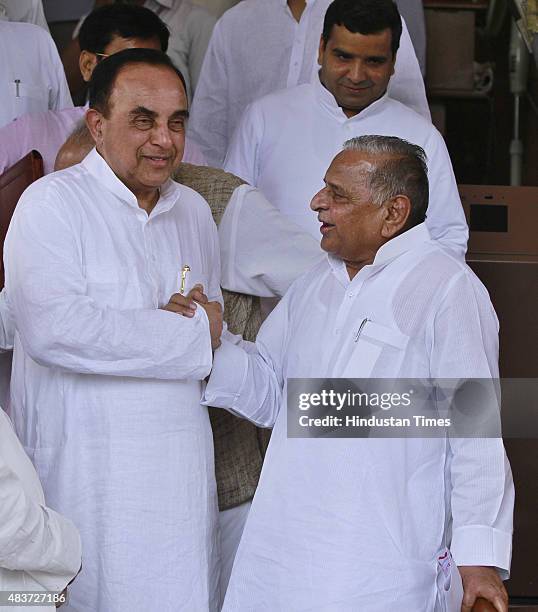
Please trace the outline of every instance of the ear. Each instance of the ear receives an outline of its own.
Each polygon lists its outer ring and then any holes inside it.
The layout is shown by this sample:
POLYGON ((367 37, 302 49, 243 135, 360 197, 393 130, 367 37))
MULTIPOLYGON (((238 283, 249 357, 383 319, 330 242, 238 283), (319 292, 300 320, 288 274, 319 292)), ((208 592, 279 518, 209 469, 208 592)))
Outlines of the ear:
POLYGON ((97 64, 97 56, 94 54, 85 50, 80 52, 79 61, 79 67, 84 81, 88 82, 90 79, 94 69, 97 64))
POLYGON ((103 117, 101 113, 95 109, 90 108, 86 113, 86 124, 91 135, 97 147, 101 145, 103 141, 103 117))
POLYGON ((323 37, 321 35, 318 50, 318 57, 317 61, 319 66, 323 65, 322 64, 326 46, 323 37))
POLYGON ((381 231, 382 236, 388 240, 396 236, 405 227, 411 211, 411 203, 408 197, 404 195, 399 195, 386 202, 384 205, 386 212, 381 231))
POLYGON ((392 64, 391 77, 394 75, 395 71, 395 67, 397 56, 397 52, 393 54, 392 64))

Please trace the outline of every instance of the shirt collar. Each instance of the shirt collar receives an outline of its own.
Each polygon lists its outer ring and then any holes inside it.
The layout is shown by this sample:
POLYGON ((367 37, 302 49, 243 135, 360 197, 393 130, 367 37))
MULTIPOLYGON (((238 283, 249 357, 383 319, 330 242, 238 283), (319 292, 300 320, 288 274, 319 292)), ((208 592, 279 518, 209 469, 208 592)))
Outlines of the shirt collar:
MULTIPOLYGON (((116 175, 101 155, 93 148, 84 159, 81 164, 98 182, 102 186, 114 195, 121 201, 134 208, 141 210, 136 197, 132 192, 116 175)), ((179 185, 169 178, 161 187, 158 201, 150 216, 154 216, 171 209, 179 198, 181 190, 179 185)))
MULTIPOLYGON (((368 269, 372 270, 380 267, 399 257, 409 251, 431 240, 430 235, 425 223, 421 223, 385 243, 377 252, 373 262, 369 265, 361 269, 358 274, 364 269, 368 269)), ((346 286, 351 282, 344 263, 341 259, 329 253, 328 255, 329 265, 339 280, 346 286)))
POLYGON ((338 105, 334 96, 321 82, 318 73, 313 80, 316 98, 322 107, 338 119, 344 122, 349 121, 349 122, 358 121, 376 114, 382 111, 387 102, 388 98, 387 92, 382 96, 367 107, 349 119, 338 105))

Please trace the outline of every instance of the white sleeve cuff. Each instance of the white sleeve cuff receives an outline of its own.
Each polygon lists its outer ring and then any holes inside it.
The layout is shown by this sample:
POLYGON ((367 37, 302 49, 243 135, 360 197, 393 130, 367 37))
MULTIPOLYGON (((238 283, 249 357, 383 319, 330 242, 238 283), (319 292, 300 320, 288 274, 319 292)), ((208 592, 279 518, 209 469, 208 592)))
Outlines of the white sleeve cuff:
POLYGON ((490 566, 498 569, 503 580, 508 579, 510 567, 512 547, 512 534, 491 527, 480 525, 472 525, 454 529, 450 550, 457 566, 490 566))
POLYGON ((216 350, 214 354, 212 371, 202 399, 202 404, 229 409, 233 408, 244 386, 248 368, 248 357, 244 350, 240 347, 226 340, 222 340, 221 346, 216 350))

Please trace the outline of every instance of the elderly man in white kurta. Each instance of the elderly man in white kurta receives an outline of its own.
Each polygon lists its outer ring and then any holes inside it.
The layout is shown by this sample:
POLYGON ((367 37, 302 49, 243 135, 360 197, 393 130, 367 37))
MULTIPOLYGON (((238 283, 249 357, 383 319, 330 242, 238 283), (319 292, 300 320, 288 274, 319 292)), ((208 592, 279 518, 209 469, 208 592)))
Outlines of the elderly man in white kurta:
MULTIPOLYGON (((234 132, 247 106, 255 100, 273 92, 310 82, 317 77, 316 57, 324 16, 332 0, 261 0, 242 0, 218 21, 211 37, 196 89, 188 131, 189 135, 198 142, 210 165, 221 167, 234 132)), ((430 114, 420 69, 407 28, 404 22, 400 49, 395 68, 395 74, 389 88, 390 95, 430 120, 430 114)))
POLYGON ((493 601, 499 612, 507 611, 507 597, 501 581, 509 572, 514 492, 510 469, 500 438, 299 439, 287 437, 286 387, 288 378, 498 378, 498 323, 485 289, 467 266, 431 237, 423 221, 428 198, 424 153, 420 148, 395 138, 370 136, 351 140, 326 171, 325 186, 311 202, 321 224, 322 248, 329 253, 325 260, 297 280, 263 325, 256 341, 257 355, 225 341, 215 353, 213 370, 204 397, 210 405, 226 407, 262 426, 275 426, 259 483, 235 561, 224 606, 226 612, 289 610, 350 611, 460 612, 464 584, 466 612, 478 595, 493 601))
MULTIPOLYGON (((431 235, 460 255, 465 254, 468 231, 448 153, 442 137, 429 121, 390 97, 386 90, 392 75, 401 29, 401 21, 395 5, 389 0, 335 0, 327 12, 320 48, 320 72, 317 81, 267 96, 253 103, 246 112, 232 141, 224 167, 259 189, 273 206, 290 222, 313 236, 318 235, 315 220, 309 213, 308 204, 322 185, 322 178, 328 164, 348 138, 364 134, 394 135, 421 145, 427 153, 431 196, 426 223, 431 235)), ((266 224, 261 228, 256 219, 265 213, 242 213, 231 206, 226 214, 237 218, 235 225, 224 224, 220 231, 222 244, 237 244, 242 252, 249 252, 248 260, 238 258, 236 265, 254 267, 257 259, 260 267, 285 270, 288 257, 286 244, 279 240, 281 258, 270 260, 261 245, 270 241, 261 239, 259 231, 278 237, 279 232, 266 224)), ((252 278, 254 286, 232 286, 229 277, 223 276, 222 285, 229 289, 252 293, 256 291, 256 279, 252 278)))
POLYGON ((190 189, 168 179, 182 155, 187 103, 180 77, 166 55, 152 49, 129 49, 110 56, 95 69, 90 86, 90 109, 85 117, 97 147, 77 166, 43 177, 23 194, 12 221, 6 243, 6 286, 17 326, 11 399, 15 426, 40 475, 50 505, 71 518, 80 529, 84 551, 83 569, 72 591, 70 610, 89 612, 212 611, 217 607, 216 495, 211 428, 206 410, 200 408, 202 381, 211 369, 213 348, 222 328, 216 231, 207 202, 190 189), (197 283, 198 307, 179 295, 181 270, 186 264, 191 268, 183 283, 185 295, 197 283), (186 301, 192 306, 192 317, 179 316, 178 307, 186 301))

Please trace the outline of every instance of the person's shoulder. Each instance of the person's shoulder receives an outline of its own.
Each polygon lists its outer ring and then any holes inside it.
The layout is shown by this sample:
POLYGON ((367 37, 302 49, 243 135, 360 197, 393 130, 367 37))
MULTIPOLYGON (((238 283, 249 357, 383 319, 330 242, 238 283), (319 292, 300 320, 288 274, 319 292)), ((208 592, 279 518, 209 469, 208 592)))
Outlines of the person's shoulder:
POLYGON ((81 163, 69 168, 48 174, 33 182, 23 193, 17 205, 17 209, 28 208, 38 208, 42 207, 62 209, 65 205, 71 210, 76 208, 79 202, 78 198, 74 197, 74 187, 82 187, 83 183, 83 178, 86 172, 81 163))
MULTIPOLYGON (((250 104, 249 107, 262 114, 268 113, 272 115, 281 111, 295 110, 296 108, 304 110, 305 100, 315 98, 314 87, 309 83, 305 83, 288 88, 277 90, 259 98, 250 104)), ((297 118, 301 117, 298 114, 297 118)))
POLYGON ((392 113, 397 114, 399 118, 426 131, 437 131, 432 122, 412 108, 389 96, 387 96, 385 104, 385 111, 392 113))
POLYGON ((181 210, 188 211, 190 215, 201 220, 206 221, 209 219, 213 219, 210 207, 205 198, 198 192, 192 188, 184 184, 178 182, 174 180, 173 182, 173 187, 176 191, 177 200, 180 205, 181 210))

